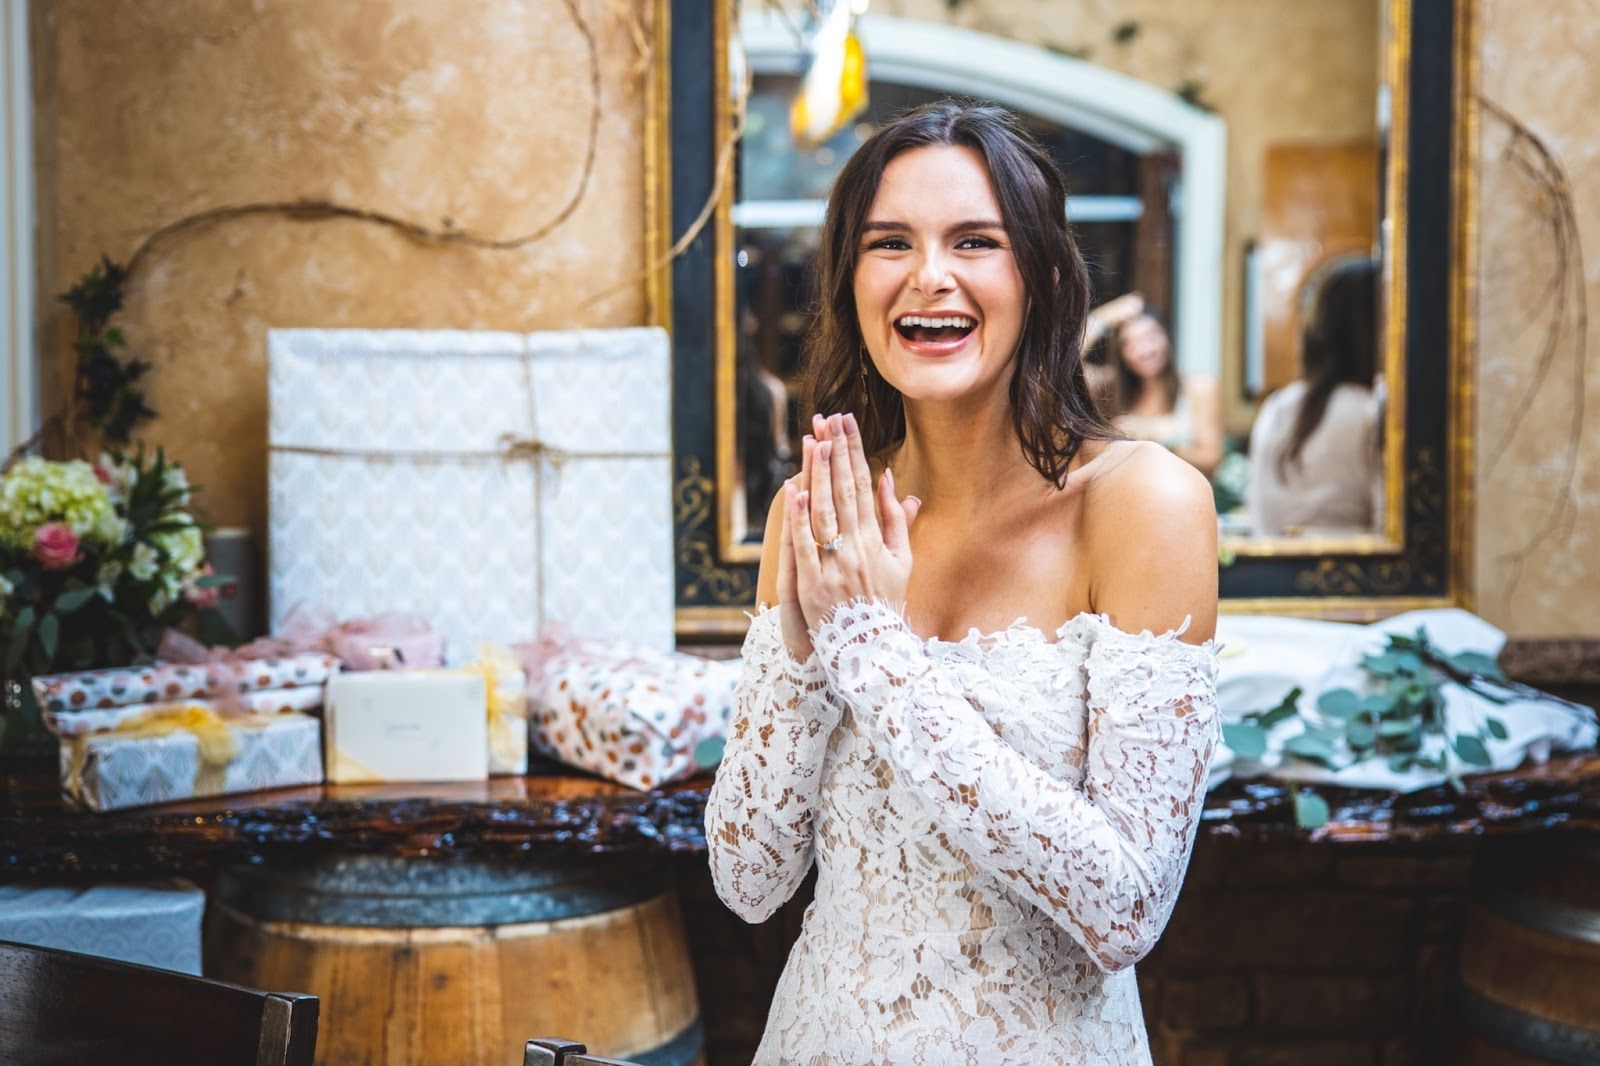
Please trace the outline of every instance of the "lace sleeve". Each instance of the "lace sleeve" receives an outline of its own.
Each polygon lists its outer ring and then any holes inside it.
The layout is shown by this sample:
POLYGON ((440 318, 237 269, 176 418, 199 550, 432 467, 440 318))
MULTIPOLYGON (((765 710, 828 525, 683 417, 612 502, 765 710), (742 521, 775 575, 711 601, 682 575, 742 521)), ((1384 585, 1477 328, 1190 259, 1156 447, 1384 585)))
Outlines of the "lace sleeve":
POLYGON ((813 861, 812 830, 828 741, 841 716, 842 706, 827 697, 827 677, 815 654, 802 664, 793 659, 783 641, 777 609, 767 609, 754 618, 744 645, 744 667, 735 694, 735 705, 725 749, 707 803, 705 826, 713 883, 722 902, 747 922, 763 922, 792 896, 813 861))
POLYGON ((1061 924, 1107 972, 1133 965, 1153 947, 1171 914, 1194 842, 1208 766, 1220 734, 1215 698, 1215 642, 1193 646, 1176 640, 1181 630, 1158 637, 1125 633, 1102 620, 1085 664, 1091 717, 1082 787, 1055 778, 1000 739, 974 707, 964 686, 973 676, 935 660, 893 607, 873 599, 841 605, 814 636, 815 647, 839 695, 851 706, 862 728, 902 781, 928 799, 954 840, 982 868, 996 876, 1061 924))

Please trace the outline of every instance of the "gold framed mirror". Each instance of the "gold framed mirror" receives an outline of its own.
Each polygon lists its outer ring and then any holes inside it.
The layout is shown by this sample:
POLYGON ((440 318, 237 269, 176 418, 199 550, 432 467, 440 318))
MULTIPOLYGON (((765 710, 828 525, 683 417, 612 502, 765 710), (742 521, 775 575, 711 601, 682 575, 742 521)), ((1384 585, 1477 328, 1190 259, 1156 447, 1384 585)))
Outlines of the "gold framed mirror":
MULTIPOLYGON (((1097 303, 1111 321, 1091 354, 1109 411, 1131 435, 1158 438, 1211 474, 1223 528, 1225 609, 1372 616, 1420 603, 1464 602, 1466 481, 1461 373, 1471 346, 1450 315, 1469 279, 1455 238, 1466 194, 1460 131, 1470 120, 1470 4, 1374 0, 1274 7, 1271 15, 1203 11, 1079 26, 1069 44, 1014 19, 1009 40, 975 31, 942 4, 901 4, 923 18, 864 15, 854 23, 868 62, 868 108, 816 142, 797 147, 787 115, 807 56, 807 11, 718 2, 703 17, 673 0, 674 31, 690 28, 710 60, 698 151, 676 111, 670 125, 674 207, 688 221, 680 161, 693 151, 697 173, 732 144, 722 181, 702 182, 710 212, 701 262, 674 267, 670 321, 704 340, 704 353, 679 346, 680 608, 702 620, 750 595, 767 503, 796 455, 799 339, 805 332, 809 249, 832 173, 877 120, 927 99, 959 94, 993 99, 1017 112, 1059 160, 1074 191, 1067 207, 1096 270, 1097 303), (1182 47, 1180 18, 1207 24, 1203 42, 1182 47), (1297 428, 1314 392, 1323 411, 1306 432, 1297 428), (1156 317, 1125 314, 1131 291, 1156 317), (709 415, 708 449, 688 424, 709 415)), ((692 44, 673 38, 674 108, 692 44)), ((1113 4, 1119 18, 1151 4, 1113 4)))

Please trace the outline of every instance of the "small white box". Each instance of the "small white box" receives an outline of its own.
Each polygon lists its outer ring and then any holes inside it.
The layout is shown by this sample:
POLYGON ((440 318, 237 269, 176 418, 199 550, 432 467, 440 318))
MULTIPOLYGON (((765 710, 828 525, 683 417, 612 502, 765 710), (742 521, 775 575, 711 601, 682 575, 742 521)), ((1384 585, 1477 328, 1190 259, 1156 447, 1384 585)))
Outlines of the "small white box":
POLYGON ((485 683, 482 676, 464 671, 380 671, 343 673, 328 680, 324 729, 327 781, 339 783, 482 780, 488 778, 488 749, 485 683))

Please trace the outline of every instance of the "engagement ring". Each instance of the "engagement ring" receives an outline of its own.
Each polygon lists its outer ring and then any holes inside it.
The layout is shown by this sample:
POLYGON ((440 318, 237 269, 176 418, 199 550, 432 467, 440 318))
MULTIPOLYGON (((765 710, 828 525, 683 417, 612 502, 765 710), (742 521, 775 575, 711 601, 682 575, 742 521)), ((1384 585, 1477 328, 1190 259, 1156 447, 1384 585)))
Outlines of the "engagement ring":
POLYGON ((844 538, 840 535, 835 537, 826 543, 822 542, 815 542, 817 548, 823 551, 833 552, 839 550, 842 546, 844 542, 844 538))

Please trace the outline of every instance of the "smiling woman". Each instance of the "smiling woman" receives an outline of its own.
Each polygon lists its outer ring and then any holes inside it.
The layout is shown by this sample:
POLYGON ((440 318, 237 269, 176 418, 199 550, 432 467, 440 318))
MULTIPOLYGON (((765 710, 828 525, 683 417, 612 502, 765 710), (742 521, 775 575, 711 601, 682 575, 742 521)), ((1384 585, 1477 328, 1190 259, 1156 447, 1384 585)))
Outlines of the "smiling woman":
POLYGON ((1207 767, 1216 745, 1216 520, 1205 478, 1161 447, 1119 439, 1090 403, 1080 355, 1089 284, 1065 217, 1065 182, 1043 151, 1002 108, 941 103, 911 111, 870 137, 839 173, 821 234, 822 307, 810 349, 817 403, 798 476, 786 484, 768 519, 757 596, 764 607, 749 629, 735 715, 705 814, 712 875, 723 902, 749 922, 763 921, 790 897, 816 862, 816 893, 775 995, 756 1064, 836 1061, 1147 1064, 1151 1061, 1132 966, 1154 946, 1174 906, 1195 835, 1207 767))

